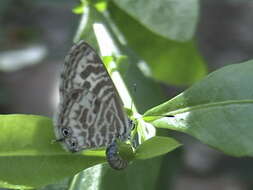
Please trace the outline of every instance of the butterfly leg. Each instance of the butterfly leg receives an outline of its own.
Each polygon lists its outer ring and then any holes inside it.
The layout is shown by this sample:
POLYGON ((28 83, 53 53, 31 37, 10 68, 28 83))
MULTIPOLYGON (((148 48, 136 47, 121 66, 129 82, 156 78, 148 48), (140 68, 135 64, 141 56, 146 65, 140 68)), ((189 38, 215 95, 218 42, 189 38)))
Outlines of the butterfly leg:
POLYGON ((109 164, 113 169, 117 170, 121 170, 127 167, 128 163, 128 161, 123 159, 119 154, 117 145, 115 141, 106 149, 106 158, 109 164))

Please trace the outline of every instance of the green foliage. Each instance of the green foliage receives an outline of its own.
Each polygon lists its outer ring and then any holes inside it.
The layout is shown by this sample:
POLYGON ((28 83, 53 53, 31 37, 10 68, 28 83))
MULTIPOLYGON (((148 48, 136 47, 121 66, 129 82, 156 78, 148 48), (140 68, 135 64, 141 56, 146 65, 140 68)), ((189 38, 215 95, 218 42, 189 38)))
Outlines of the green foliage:
POLYGON ((104 151, 89 151, 82 154, 71 154, 63 150, 59 144, 60 143, 52 143, 55 139, 53 131, 52 120, 46 117, 30 115, 0 115, 0 127, 1 125, 0 142, 1 149, 0 152, 0 170, 5 172, 0 172, 0 178, 2 182, 11 185, 21 185, 37 187, 40 186, 55 182, 65 177, 73 175, 77 173, 83 169, 99 163, 105 162, 104 155, 104 151))
POLYGON ((75 177, 71 186, 71 190, 77 190, 81 189, 90 190, 96 189, 103 190, 111 190, 115 189, 128 190, 132 189, 143 190, 150 190, 167 188, 169 189, 168 185, 171 178, 172 174, 175 175, 177 171, 177 166, 180 161, 178 154, 169 154, 165 160, 163 157, 157 157, 152 159, 144 160, 137 160, 130 164, 125 170, 121 171, 116 171, 108 167, 108 165, 98 165, 94 167, 88 169, 81 172, 75 177), (165 178, 165 184, 160 180, 165 178))
POLYGON ((146 159, 162 155, 179 147, 182 144, 179 144, 176 140, 172 138, 155 136, 145 141, 138 147, 137 146, 135 158, 138 159, 146 159))
MULTIPOLYGON (((198 0, 190 0, 186 1, 184 0, 155 0, 157 1, 149 0, 137 0, 139 1, 131 0, 113 0, 115 4, 128 14, 147 28, 154 33, 168 39, 179 41, 186 41, 191 39, 194 34, 197 21, 198 21, 198 6, 199 8, 198 0)), ((126 23, 123 20, 122 23, 126 23)))
MULTIPOLYGON (((114 5, 110 3, 109 9, 112 19, 118 27, 124 36, 129 45, 146 63, 149 68, 151 77, 163 82, 170 84, 182 85, 183 84, 190 84, 198 80, 203 77, 206 73, 206 67, 201 57, 197 51, 193 40, 188 41, 184 43, 170 40, 151 32, 151 31, 144 27, 136 20, 130 17, 125 13, 114 5)), ((181 28, 181 30, 188 30, 185 28, 181 28)))
MULTIPOLYGON (((132 1, 134 0, 92 1, 82 0, 81 5, 72 10, 78 14, 83 13, 74 41, 84 39, 92 45, 95 49, 99 50, 98 36, 94 32, 94 23, 98 23, 108 30, 117 50, 110 55, 102 57, 111 75, 118 69, 130 93, 135 106, 133 110, 127 111, 138 125, 136 131, 141 144, 134 150, 129 144, 119 143, 120 155, 129 161, 129 166, 123 171, 114 171, 105 164, 105 150, 89 150, 75 154, 66 152, 58 143, 53 143, 54 137, 52 120, 46 117, 30 115, 0 115, 0 171, 0 186, 7 188, 27 188, 38 187, 71 177, 78 173, 71 182, 70 189, 116 189, 120 188, 124 190, 131 189, 145 190, 162 189, 168 189, 168 183, 164 185, 175 173, 179 160, 177 154, 166 154, 182 145, 172 137, 160 136, 155 136, 154 127, 176 130, 193 136, 203 142, 228 154, 235 156, 253 156, 252 142, 253 136, 251 114, 253 110, 252 104, 253 91, 248 82, 252 81, 253 61, 229 66, 212 73, 205 78, 174 98, 156 107, 151 108, 165 100, 160 87, 156 81, 179 85, 188 85, 201 79, 206 73, 206 66, 195 46, 193 35, 198 17, 198 0, 185 1, 181 0, 162 0, 156 1, 146 0, 132 1), (109 68, 112 62, 116 62, 116 67, 109 68), (134 83, 137 87, 137 91, 131 90, 134 83)), ((54 187, 49 186, 44 189, 54 188, 59 190, 60 184, 54 187)), ((62 186, 67 185, 66 180, 62 186)))
POLYGON ((144 119, 152 123, 157 127, 166 128, 184 132, 197 138, 201 141, 224 152, 224 153, 235 156, 253 156, 253 149, 252 144, 253 134, 252 127, 253 119, 252 115, 253 109, 253 90, 248 82, 253 80, 252 70, 253 72, 253 61, 249 61, 244 63, 227 66, 210 74, 204 79, 173 99, 144 113, 144 119), (172 115, 175 117, 169 117, 161 118, 161 115, 172 115))

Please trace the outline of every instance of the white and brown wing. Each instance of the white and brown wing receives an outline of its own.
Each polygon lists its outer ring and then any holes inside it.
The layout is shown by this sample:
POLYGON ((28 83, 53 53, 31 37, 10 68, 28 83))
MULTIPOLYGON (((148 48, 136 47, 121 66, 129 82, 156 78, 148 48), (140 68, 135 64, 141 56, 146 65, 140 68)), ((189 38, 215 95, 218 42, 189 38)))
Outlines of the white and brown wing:
POLYGON ((95 51, 88 44, 82 41, 73 46, 67 56, 66 55, 64 66, 61 74, 60 89, 60 102, 55 121, 55 132, 57 137, 62 143, 65 149, 74 152, 86 149, 90 149, 102 147, 107 147, 114 142, 116 138, 123 140, 128 136, 130 129, 127 116, 124 112, 122 103, 120 99, 117 91, 104 65, 95 51))

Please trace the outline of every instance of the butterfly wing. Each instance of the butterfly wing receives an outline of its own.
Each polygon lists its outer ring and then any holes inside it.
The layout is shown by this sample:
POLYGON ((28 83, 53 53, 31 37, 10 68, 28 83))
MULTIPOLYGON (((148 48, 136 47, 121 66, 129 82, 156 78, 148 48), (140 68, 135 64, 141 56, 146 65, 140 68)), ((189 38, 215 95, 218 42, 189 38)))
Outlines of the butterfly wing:
POLYGON ((107 147, 118 138, 125 140, 129 133, 130 129, 127 116, 124 112, 123 105, 116 89, 103 63, 93 48, 83 41, 81 41, 72 47, 69 53, 66 57, 60 81, 60 102, 55 121, 55 129, 56 137, 61 140, 64 148, 73 152, 85 149, 90 149, 102 147, 107 147))

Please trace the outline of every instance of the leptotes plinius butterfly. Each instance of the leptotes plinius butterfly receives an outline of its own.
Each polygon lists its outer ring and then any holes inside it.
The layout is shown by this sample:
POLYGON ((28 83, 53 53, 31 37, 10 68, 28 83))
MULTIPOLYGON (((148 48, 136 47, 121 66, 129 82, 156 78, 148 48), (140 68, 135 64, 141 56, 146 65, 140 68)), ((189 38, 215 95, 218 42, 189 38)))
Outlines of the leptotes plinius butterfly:
POLYGON ((106 69, 101 60, 93 48, 83 41, 81 41, 74 45, 66 57, 60 80, 60 101, 58 111, 55 118, 55 132, 57 139, 65 149, 71 152, 76 152, 87 149, 93 149, 105 147, 107 160, 110 166, 115 169, 124 169, 127 165, 127 161, 122 159, 118 153, 116 142, 115 144, 116 139, 124 141, 128 138, 131 127, 128 122, 127 116, 124 112, 123 105, 116 89, 106 69))

